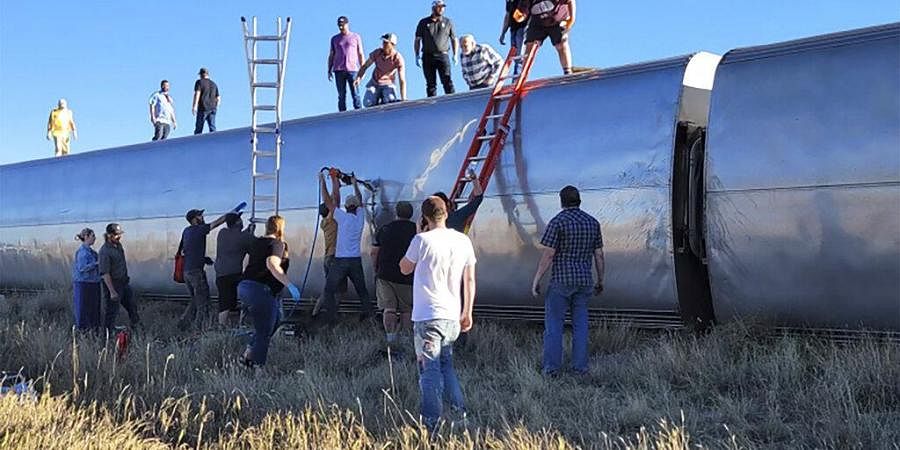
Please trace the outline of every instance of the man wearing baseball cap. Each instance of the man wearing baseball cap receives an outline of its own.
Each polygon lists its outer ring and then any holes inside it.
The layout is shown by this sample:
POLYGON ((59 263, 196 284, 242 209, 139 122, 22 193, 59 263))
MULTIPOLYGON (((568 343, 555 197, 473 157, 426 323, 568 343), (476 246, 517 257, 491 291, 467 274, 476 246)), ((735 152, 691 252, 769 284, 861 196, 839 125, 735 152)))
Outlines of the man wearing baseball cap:
MULTIPOLYGON (((209 320, 209 287, 204 265, 213 263, 211 259, 206 256, 206 249, 207 237, 211 230, 225 223, 228 214, 223 215, 210 223, 205 223, 202 209, 192 209, 187 212, 185 217, 189 224, 183 231, 178 253, 184 255, 184 281, 191 299, 189 303, 179 320, 179 328, 188 329, 194 321, 198 321, 199 328, 204 328, 209 320)), ((237 213, 247 204, 243 203, 229 212, 237 213)))
POLYGON ((328 273, 324 291, 323 312, 316 316, 317 323, 324 321, 331 325, 336 322, 338 306, 335 300, 335 295, 340 285, 345 279, 349 278, 360 298, 362 311, 360 318, 362 320, 371 316, 373 307, 368 292, 362 265, 360 243, 363 229, 366 221, 365 212, 361 207, 362 203, 362 196, 355 176, 350 177, 354 190, 354 194, 348 195, 345 201, 345 210, 340 210, 340 181, 336 172, 332 171, 330 175, 332 179, 332 201, 328 207, 333 210, 333 215, 338 227, 336 248, 334 262, 328 273))
POLYGON ((105 241, 98 254, 98 263, 102 281, 102 292, 106 307, 104 324, 108 330, 113 331, 120 304, 125 307, 133 329, 141 325, 137 306, 130 286, 125 253, 121 241, 124 231, 118 223, 111 223, 106 226, 105 241))
POLYGON ((367 60, 362 66, 354 81, 354 85, 358 86, 369 66, 375 65, 372 78, 367 87, 363 102, 366 107, 406 100, 407 96, 406 88, 405 65, 404 59, 396 48, 398 40, 394 33, 387 33, 381 36, 382 47, 372 52, 367 60), (399 78, 400 90, 400 96, 398 100, 395 82, 399 78))
POLYGON ((349 86, 354 109, 360 109, 361 105, 358 91, 354 82, 357 73, 365 58, 363 48, 362 39, 359 34, 351 32, 349 20, 346 16, 340 16, 336 22, 340 32, 331 38, 328 62, 328 79, 335 81, 338 94, 338 111, 346 111, 346 92, 349 86))
POLYGON ((217 85, 209 78, 209 74, 206 68, 199 69, 199 79, 195 82, 192 109, 192 113, 196 116, 196 120, 194 134, 201 134, 203 130, 203 125, 205 121, 208 125, 209 132, 216 132, 215 118, 216 112, 220 101, 220 97, 217 85))
POLYGON ((439 74, 445 94, 453 94, 455 91, 451 75, 449 52, 452 46, 453 64, 458 64, 458 45, 453 22, 448 18, 444 16, 445 2, 441 0, 437 0, 432 3, 432 14, 420 20, 416 29, 414 47, 417 65, 422 67, 426 81, 426 92, 428 97, 436 96, 436 79, 439 74))

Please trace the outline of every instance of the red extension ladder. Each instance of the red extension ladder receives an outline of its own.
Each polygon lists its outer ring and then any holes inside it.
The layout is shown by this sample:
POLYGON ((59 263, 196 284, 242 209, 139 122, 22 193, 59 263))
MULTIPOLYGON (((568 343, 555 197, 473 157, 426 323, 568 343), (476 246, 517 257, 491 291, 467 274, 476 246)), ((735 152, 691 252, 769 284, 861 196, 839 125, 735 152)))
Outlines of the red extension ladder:
MULTIPOLYGON (((455 182, 450 198, 458 205, 469 201, 471 194, 465 196, 466 186, 475 179, 467 177, 470 170, 474 171, 481 162, 481 170, 476 176, 485 190, 494 171, 510 132, 509 123, 513 113, 521 100, 524 86, 538 50, 539 46, 533 44, 530 51, 517 55, 517 48, 511 48, 494 87, 455 182), (512 68, 518 61, 522 61, 519 74, 512 74, 512 68), (488 131, 489 123, 493 124, 493 131, 488 131), (487 152, 483 151, 487 142, 487 152)), ((475 215, 468 217, 465 226, 467 231, 475 215)))

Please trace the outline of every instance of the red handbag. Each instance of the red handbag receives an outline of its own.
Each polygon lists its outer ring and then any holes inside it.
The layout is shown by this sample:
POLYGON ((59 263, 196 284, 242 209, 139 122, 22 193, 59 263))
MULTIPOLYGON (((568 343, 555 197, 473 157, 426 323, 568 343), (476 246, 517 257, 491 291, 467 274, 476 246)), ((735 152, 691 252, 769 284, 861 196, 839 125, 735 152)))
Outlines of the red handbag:
POLYGON ((173 280, 177 283, 184 284, 184 257, 182 252, 183 248, 183 240, 179 245, 178 250, 175 257, 173 280))

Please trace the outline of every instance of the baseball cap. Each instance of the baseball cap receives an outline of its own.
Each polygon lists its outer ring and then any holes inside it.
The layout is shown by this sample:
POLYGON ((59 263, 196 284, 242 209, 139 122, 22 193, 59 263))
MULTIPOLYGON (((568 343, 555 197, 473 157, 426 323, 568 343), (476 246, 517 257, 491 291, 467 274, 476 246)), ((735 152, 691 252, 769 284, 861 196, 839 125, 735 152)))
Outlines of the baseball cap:
POLYGON ((340 16, 339 18, 338 16, 337 23, 340 25, 344 24, 349 23, 349 19, 345 16, 340 16))
POLYGON ((109 223, 106 227, 106 233, 112 235, 119 235, 124 234, 124 232, 121 226, 117 223, 109 223))
POLYGON ((389 42, 394 45, 397 45, 398 41, 397 35, 393 33, 387 33, 381 36, 382 41, 386 41, 389 42))
POLYGON ((200 209, 192 209, 187 212, 187 213, 185 217, 188 222, 190 222, 195 218, 204 214, 204 210, 200 209))
POLYGON ((209 74, 208 73, 208 69, 204 67, 201 67, 199 71, 199 75, 209 74))
POLYGON ((432 7, 445 6, 446 6, 446 3, 442 0, 436 0, 432 2, 432 7))
POLYGON ((346 197, 345 202, 345 206, 349 207, 353 206, 358 207, 360 206, 360 202, 359 198, 355 195, 351 194, 346 197))

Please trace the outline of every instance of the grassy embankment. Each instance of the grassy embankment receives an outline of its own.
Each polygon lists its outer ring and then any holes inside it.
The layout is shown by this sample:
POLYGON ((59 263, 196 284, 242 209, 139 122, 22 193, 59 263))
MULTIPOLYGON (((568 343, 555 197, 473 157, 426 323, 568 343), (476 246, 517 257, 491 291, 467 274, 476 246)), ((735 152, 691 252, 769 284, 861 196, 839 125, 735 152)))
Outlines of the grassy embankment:
MULTIPOLYGON (((467 428, 447 425, 437 443, 440 448, 536 449, 541 448, 791 448, 897 448, 900 437, 900 346, 873 340, 838 344, 802 337, 764 337, 747 326, 729 325, 701 338, 674 333, 643 332, 621 327, 594 326, 591 338, 592 367, 590 377, 545 379, 539 373, 541 329, 532 325, 477 322, 469 347, 456 358, 470 413, 467 428)), ((176 332, 173 319, 181 306, 169 303, 144 305, 147 333, 134 337, 127 360, 117 363, 111 341, 72 334, 69 299, 62 295, 7 299, 0 304, 0 370, 24 370, 44 393, 36 403, 8 396, 0 401, 0 447, 22 449, 198 447, 235 448, 427 448, 428 441, 414 419, 418 398, 414 360, 388 361, 380 354, 382 337, 374 325, 347 324, 312 339, 275 338, 267 369, 256 374, 236 366, 234 356, 242 349, 242 340, 220 331, 192 337, 176 332)))

